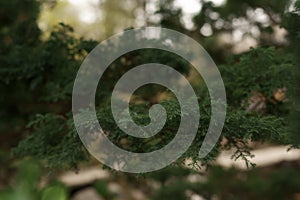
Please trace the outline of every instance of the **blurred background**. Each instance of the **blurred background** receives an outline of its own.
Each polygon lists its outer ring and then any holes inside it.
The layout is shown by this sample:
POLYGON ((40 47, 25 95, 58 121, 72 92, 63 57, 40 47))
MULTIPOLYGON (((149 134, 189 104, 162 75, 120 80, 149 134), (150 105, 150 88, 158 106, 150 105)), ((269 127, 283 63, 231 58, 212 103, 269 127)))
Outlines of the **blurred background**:
POLYGON ((67 199, 78 200, 145 200, 149 199, 202 200, 241 200, 254 199, 269 200, 300 199, 299 102, 300 16, 300 1, 292 0, 212 0, 122 0, 12 0, 8 1, 0 0, 0 104, 0 200, 63 200, 67 199), (178 124, 178 107, 164 88, 147 86, 139 90, 132 99, 132 112, 141 114, 135 120, 143 125, 149 121, 147 112, 150 104, 161 103, 169 109, 170 116, 164 130, 165 136, 159 135, 152 141, 140 141, 124 135, 116 127, 110 113, 108 96, 119 77, 131 68, 144 62, 159 60, 186 75, 196 89, 203 124, 193 145, 176 163, 159 171, 143 174, 131 174, 118 172, 107 168, 90 156, 81 143, 73 124, 71 108, 72 89, 77 70, 85 57, 98 43, 113 35, 129 29, 146 26, 158 26, 179 31, 198 41, 208 52, 220 70, 227 92, 228 112, 222 136, 214 149, 205 159, 197 159, 199 145, 203 140, 210 114, 207 90, 201 78, 186 61, 166 52, 160 53, 149 50, 142 52, 131 52, 117 59, 103 77, 104 87, 98 89, 96 98, 105 105, 97 105, 97 116, 104 122, 104 133, 113 141, 123 148, 138 151, 151 151, 155 145, 162 146, 172 138, 178 124))

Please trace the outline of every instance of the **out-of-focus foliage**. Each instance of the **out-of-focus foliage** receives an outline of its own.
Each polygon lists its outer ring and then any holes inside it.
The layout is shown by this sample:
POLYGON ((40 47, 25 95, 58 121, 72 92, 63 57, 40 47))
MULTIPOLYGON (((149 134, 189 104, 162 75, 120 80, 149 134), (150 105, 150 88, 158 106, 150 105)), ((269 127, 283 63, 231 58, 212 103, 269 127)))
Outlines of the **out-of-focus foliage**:
POLYGON ((3 200, 68 200, 68 194, 66 188, 62 184, 58 183, 52 183, 41 189, 40 190, 38 186, 42 172, 41 167, 35 162, 31 160, 26 160, 18 164, 18 173, 15 182, 14 187, 4 190, 0 190, 0 199, 3 200))
POLYGON ((300 137, 299 131, 300 129, 300 125, 299 121, 300 117, 300 94, 299 90, 300 80, 300 44, 300 10, 300 1, 296 1, 295 4, 294 10, 291 12, 286 14, 283 21, 283 26, 288 30, 291 43, 291 49, 294 53, 295 64, 297 69, 295 72, 295 76, 297 77, 295 83, 296 87, 293 91, 295 104, 294 105, 292 114, 290 120, 291 120, 291 124, 294 134, 290 141, 296 145, 296 146, 299 145, 300 137))
MULTIPOLYGON (((126 183, 128 188, 141 189, 146 190, 149 198, 154 200, 167 199, 173 199, 184 200, 201 197, 205 199, 212 199, 216 198, 224 200, 230 200, 234 199, 239 200, 250 200, 254 199, 261 200, 269 199, 280 200, 284 200, 297 199, 300 192, 300 183, 299 162, 297 163, 283 163, 273 168, 257 168, 246 171, 242 171, 232 168, 225 169, 217 166, 211 166, 203 173, 196 172, 191 169, 173 166, 154 172, 148 173, 138 178, 130 174, 112 174, 109 179, 97 180, 91 185, 103 199, 111 200, 112 199, 119 199, 118 195, 111 191, 108 185, 121 176, 126 183)), ((4 200, 15 200, 19 199, 30 200, 68 200, 72 190, 65 187, 62 183, 56 182, 49 183, 44 187, 37 186, 43 169, 35 162, 31 160, 27 160, 17 164, 17 175, 13 180, 14 187, 0 190, 0 198, 4 200)))
POLYGON ((251 41, 252 45, 282 46, 285 42, 277 38, 278 29, 281 24, 281 19, 285 14, 293 2, 290 0, 283 1, 279 0, 269 1, 265 0, 261 1, 254 1, 250 0, 244 1, 232 0, 228 0, 223 4, 217 5, 210 1, 201 0, 201 11, 192 18, 193 24, 192 28, 187 29, 183 20, 182 19, 183 12, 181 8, 174 7, 174 0, 164 0, 160 2, 160 9, 156 12, 162 19, 157 23, 165 27, 174 29, 190 35, 197 40, 199 40, 206 50, 213 55, 216 62, 223 62, 233 51, 240 50, 246 51, 249 45, 247 41, 251 41))
POLYGON ((97 192, 99 194, 104 198, 108 200, 111 199, 113 199, 116 195, 114 193, 109 190, 108 185, 108 181, 110 180, 98 180, 94 182, 93 186, 97 192))
POLYGON ((143 11, 144 5, 144 0, 123 0, 125 1, 111 0, 91 1, 91 0, 80 2, 64 0, 57 1, 55 0, 45 0, 41 7, 41 13, 38 20, 38 24, 44 32, 42 36, 46 37, 58 23, 62 22, 71 26, 75 29, 76 35, 82 36, 99 40, 108 37, 129 27, 133 27, 137 25, 139 20, 144 17, 143 11))
POLYGON ((169 167, 159 172, 155 172, 146 177, 157 181, 162 185, 158 189, 154 191, 151 199, 177 199, 184 200, 191 199, 191 196, 197 196, 206 199, 238 200, 250 200, 254 199, 261 200, 269 199, 280 200, 297 199, 297 195, 299 195, 300 189, 300 180, 299 182, 300 175, 299 171, 292 168, 272 170, 257 169, 246 172, 243 172, 232 168, 228 169, 224 169, 220 167, 210 167, 206 173, 208 177, 203 177, 196 173, 191 171, 172 167, 169 167), (189 179, 193 179, 195 181, 190 181, 189 179))
MULTIPOLYGON (((203 81, 194 81, 192 77, 200 78, 186 61, 169 53, 150 49, 131 52, 114 61, 101 80, 103 84, 97 91, 97 116, 110 140, 125 149, 137 152, 146 152, 156 150, 170 141, 176 133, 180 118, 180 109, 176 100, 165 88, 154 85, 148 85, 137 90, 130 105, 131 115, 137 124, 147 124, 149 120, 149 106, 159 102, 166 108, 168 115, 167 122, 162 132, 149 139, 139 139, 126 135, 117 127, 111 114, 110 103, 110 95, 116 81, 128 70, 143 63, 159 61, 176 69, 189 78, 197 90, 199 106, 201 112, 200 127, 192 146, 174 165, 180 166, 187 160, 192 160, 191 166, 198 168, 200 163, 209 165, 222 150, 234 149, 232 159, 244 159, 246 166, 255 166, 251 161, 251 151, 250 142, 265 142, 297 146, 300 141, 299 133, 300 127, 299 89, 300 37, 300 1, 296 1, 290 12, 291 1, 275 0, 247 1, 228 0, 225 4, 218 6, 209 1, 202 1, 202 9, 193 17, 193 27, 188 29, 182 21, 182 10, 174 7, 172 0, 159 1, 159 8, 156 13, 160 20, 151 23, 183 32, 191 36, 207 49, 218 64, 226 87, 228 103, 227 117, 221 139, 210 154, 206 158, 199 160, 198 151, 207 130, 210 117, 210 101, 203 81), (234 54, 236 47, 232 38, 227 42, 228 35, 242 35, 241 39, 253 38, 255 46, 243 53, 234 54), (281 26, 288 34, 280 36, 282 40, 278 40, 278 30, 281 26), (257 14, 265 17, 263 19, 257 18, 257 14)), ((11 159, 34 157, 47 169, 76 169, 81 161, 89 161, 89 155, 83 147, 74 127, 71 107, 72 87, 78 69, 85 56, 97 45, 97 41, 78 38, 72 27, 62 23, 56 25, 46 38, 42 38, 42 33, 37 24, 40 8, 44 1, 26 0, 27 1, 9 0, 0 2, 0 100, 1 105, 0 116, 1 170, 11 161, 7 154, 13 149, 11 159)), ((144 175, 148 178, 159 183, 161 187, 151 191, 151 199, 189 199, 192 194, 197 194, 207 199, 217 198, 222 199, 291 199, 300 192, 299 171, 288 169, 261 173, 258 169, 247 173, 230 169, 226 170, 216 167, 210 168, 205 181, 188 182, 186 178, 196 173, 186 168, 171 167, 157 172, 144 175)), ((43 188, 37 187, 42 171, 37 164, 28 161, 20 164, 17 176, 9 188, 0 191, 0 199, 7 200, 17 199, 32 200, 38 199, 47 200, 61 200, 68 199, 69 193, 61 183, 54 183, 43 188)), ((119 22, 118 17, 134 15, 119 5, 115 7, 111 5, 112 1, 104 1, 108 10, 112 8, 121 15, 107 13, 105 24, 110 25, 109 18, 114 17, 112 25, 104 32, 108 35, 115 30, 113 26, 119 22)), ((107 199, 111 199, 116 196, 110 192, 105 181, 97 181, 93 185, 97 192, 107 199)), ((87 119, 82 119, 84 126, 95 126, 87 119)), ((1 178, 8 175, 1 173, 1 178)))
MULTIPOLYGON (((39 3, 35 1, 26 1, 26 6, 21 2, 17 1, 1 2, 1 19, 3 23, 0 36, 1 46, 0 67, 1 82, 0 89, 5 95, 0 98, 1 104, 5 105, 0 114, 2 123, 0 128, 1 134, 22 133, 23 139, 14 151, 14 155, 35 157, 44 162, 49 168, 64 167, 71 167, 76 168, 78 162, 88 160, 88 154, 81 144, 74 127, 71 111, 71 98, 73 82, 79 66, 84 58, 98 42, 75 37, 72 28, 64 24, 58 25, 46 40, 40 40, 41 34, 36 24, 36 20, 38 13, 39 3), (13 17, 4 8, 20 8, 14 10, 15 16, 21 17, 13 17)), ((237 148, 233 158, 243 158, 249 165, 250 149, 248 145, 248 141, 273 142, 280 144, 291 144, 289 125, 285 120, 289 115, 294 101, 289 93, 293 90, 294 70, 296 61, 292 55, 290 46, 278 47, 275 42, 273 47, 266 47, 254 48, 241 55, 231 56, 220 68, 226 86, 228 102, 228 112, 223 133, 223 137, 227 140, 227 144, 218 143, 210 154, 205 158, 201 160, 204 164, 214 159, 222 149, 237 148), (283 98, 278 98, 276 94, 279 89, 283 90, 283 98), (261 106, 254 106, 257 102, 261 106), (256 102, 259 96, 260 101, 256 102)), ((168 99, 161 101, 159 97, 153 94, 167 92, 164 88, 152 86, 146 86, 138 91, 136 95, 143 97, 132 101, 131 110, 133 118, 139 123, 144 124, 149 121, 148 110, 149 106, 155 103, 162 103, 168 110, 168 120, 162 132, 153 138, 144 140, 131 137, 121 132, 114 122, 110 112, 109 100, 112 89, 115 83, 122 74, 133 67, 146 62, 159 61, 176 69, 187 76, 191 75, 190 65, 183 60, 167 52, 157 52, 153 50, 146 50, 139 52, 132 52, 117 59, 105 73, 102 82, 104 87, 98 88, 96 99, 102 104, 96 105, 99 119, 103 123, 104 131, 109 132, 108 137, 118 145, 136 152, 144 152, 151 151, 164 145, 174 137, 180 117, 177 101, 168 99)), ((248 10, 263 8, 272 17, 282 16, 284 7, 290 2, 274 4, 266 1, 256 4, 250 2, 238 3, 243 8, 234 14, 229 14, 234 10, 232 1, 218 8, 210 3, 204 3, 201 12, 195 18, 195 24, 199 29, 203 23, 214 23, 209 21, 209 13, 218 12, 219 19, 223 20, 225 24, 219 30, 227 32, 227 24, 234 24, 234 20, 247 14, 248 10)), ((179 164, 187 158, 192 158, 195 165, 198 160, 198 150, 205 135, 210 117, 210 104, 206 89, 203 83, 198 83, 199 108, 202 113, 198 133, 193 145, 177 162, 179 164)), ((191 35, 198 41, 204 37, 183 28, 179 23, 180 11, 174 12, 171 1, 162 5, 159 12, 162 16, 160 25, 175 29, 191 35)), ((291 41, 298 41, 294 36, 298 23, 294 22, 299 17, 296 11, 286 15, 283 25, 290 31, 291 41)), ((13 146, 17 142, 10 142, 13 146)))

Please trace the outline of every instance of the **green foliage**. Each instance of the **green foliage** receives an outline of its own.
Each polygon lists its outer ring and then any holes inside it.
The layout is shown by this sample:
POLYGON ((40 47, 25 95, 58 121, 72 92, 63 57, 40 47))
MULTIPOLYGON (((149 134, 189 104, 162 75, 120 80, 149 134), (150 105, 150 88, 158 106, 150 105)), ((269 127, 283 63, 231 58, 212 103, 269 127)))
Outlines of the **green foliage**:
MULTIPOLYGON (((23 4, 17 1, 1 2, 1 21, 8 20, 1 29, 0 40, 1 49, 0 62, 1 66, 0 71, 1 81, 0 90, 7 95, 0 97, 0 103, 5 106, 0 112, 1 122, 0 131, 4 133, 17 132, 22 134, 23 139, 14 150, 14 155, 22 157, 31 156, 43 161, 46 166, 51 168, 68 167, 76 168, 79 162, 88 160, 88 155, 81 143, 74 127, 71 110, 71 99, 73 82, 80 64, 84 58, 95 46, 98 42, 75 37, 72 28, 64 24, 60 23, 44 41, 40 39, 40 31, 37 27, 36 20, 38 13, 39 2, 29 0, 24 8, 20 9, 23 4), (2 8, 13 8, 14 6, 20 8, 15 11, 20 15, 25 15, 25 21, 14 18, 2 8), (24 33, 24 24, 29 25, 24 33)), ((265 47, 253 48, 241 55, 232 56, 226 63, 224 57, 216 60, 224 64, 220 68, 227 91, 228 103, 228 113, 223 133, 228 142, 225 147, 218 143, 210 154, 201 161, 205 164, 214 159, 221 150, 233 147, 237 149, 234 158, 243 158, 249 165, 250 149, 247 145, 249 141, 270 142, 281 144, 293 144, 286 119, 293 109, 294 101, 292 97, 293 82, 296 78, 294 72, 297 61, 293 57, 289 46, 278 48, 276 42, 270 42, 271 47, 265 47), (246 112, 249 101, 254 92, 260 93, 266 100, 266 112, 246 112), (287 102, 274 100, 274 93, 278 88, 287 88, 287 102)), ((181 115, 177 101, 172 96, 163 101, 158 100, 156 93, 168 93, 165 88, 153 86, 147 86, 140 88, 136 95, 144 97, 137 100, 133 99, 131 103, 131 115, 139 125, 149 123, 148 108, 155 103, 161 103, 166 107, 168 114, 168 119, 163 131, 153 138, 144 140, 131 137, 123 133, 114 123, 109 106, 110 95, 116 80, 133 67, 146 62, 160 61, 164 64, 171 66, 187 76, 191 75, 190 65, 183 60, 167 52, 159 52, 151 50, 135 51, 122 56, 111 64, 110 69, 105 72, 102 82, 103 86, 97 89, 97 101, 102 103, 96 106, 98 118, 111 141, 125 149, 129 149, 136 152, 145 152, 152 151, 164 145, 173 138, 176 132, 181 115)), ((282 15, 289 1, 277 1, 272 3, 268 1, 246 1, 242 2, 230 1, 224 6, 215 6, 210 2, 204 3, 201 11, 194 19, 197 31, 184 29, 180 21, 181 11, 174 9, 171 5, 173 1, 169 1, 158 11, 162 16, 160 25, 181 31, 192 36, 197 40, 204 39, 198 32, 204 23, 210 23, 214 26, 216 22, 207 12, 217 12, 225 24, 218 32, 217 27, 212 28, 216 33, 233 31, 232 26, 233 20, 246 16, 247 9, 262 8, 270 18, 282 15), (236 5, 242 8, 233 15, 231 10, 236 10, 236 5)), ((206 89, 203 84, 199 84, 199 105, 201 113, 200 127, 193 144, 177 163, 181 164, 186 158, 192 158, 196 166, 198 160, 198 151, 205 135, 210 118, 210 104, 206 89)), ((294 48, 299 48, 299 16, 297 10, 286 15, 282 23, 287 29, 294 48)), ((211 49, 212 45, 204 40, 204 45, 211 52, 217 53, 220 49, 211 49)), ((258 22, 253 22, 263 33, 266 27, 258 22)), ((93 127, 95 123, 82 119, 88 123, 82 125, 93 127)), ((210 38, 215 42, 219 40, 210 38)))
POLYGON ((295 199, 300 190, 299 171, 292 168, 274 170, 256 169, 245 172, 237 170, 233 168, 226 169, 216 166, 211 166, 205 174, 208 176, 203 176, 187 169, 169 167, 159 172, 152 173, 146 178, 160 181, 160 177, 165 177, 161 183, 163 183, 162 187, 154 191, 151 199, 190 199, 191 194, 196 194, 206 199, 211 199, 216 198, 224 200, 246 200, 255 199, 260 200, 271 199, 280 200, 295 199), (195 176, 194 181, 190 181, 187 177, 190 177, 195 176))
POLYGON ((68 127, 68 123, 66 119, 60 115, 48 114, 44 115, 37 115, 35 119, 29 125, 29 127, 33 127, 34 131, 33 134, 29 135, 26 139, 20 142, 18 148, 13 151, 16 154, 20 156, 33 156, 41 160, 45 160, 48 167, 53 168, 58 166, 62 168, 71 167, 75 169, 79 161, 86 161, 88 158, 87 153, 82 146, 81 142, 74 127, 68 127))
POLYGON ((159 200, 163 198, 166 199, 172 199, 176 198, 178 200, 188 200, 188 198, 185 194, 185 187, 183 187, 181 183, 178 182, 177 184, 173 184, 172 187, 161 187, 158 192, 154 195, 153 196, 151 199, 155 200, 159 200))
POLYGON ((205 198, 211 198, 214 193, 221 197, 225 200, 230 199, 279 199, 289 199, 292 197, 289 195, 299 193, 299 174, 296 170, 290 169, 283 169, 273 172, 267 172, 265 177, 261 177, 261 174, 257 170, 252 171, 247 174, 231 169, 225 170, 218 167, 212 169, 208 178, 208 182, 200 185, 199 189, 195 184, 195 190, 200 192, 204 188, 208 194, 205 198))
MULTIPOLYGON (((217 198, 226 200, 241 199, 292 199, 294 194, 299 193, 300 183, 299 171, 288 169, 264 172, 255 169, 248 172, 241 172, 234 169, 209 168, 205 181, 188 182, 186 176, 195 175, 194 171, 181 167, 186 160, 192 160, 191 167, 200 169, 199 162, 209 167, 222 150, 235 149, 231 158, 244 160, 247 166, 256 166, 251 161, 251 153, 250 142, 266 142, 297 147, 300 143, 300 105, 299 85, 300 75, 300 0, 296 1, 293 12, 286 12, 292 1, 274 0, 245 1, 229 0, 223 5, 218 6, 209 1, 204 1, 201 10, 193 18, 194 27, 188 30, 182 21, 183 11, 173 6, 173 0, 160 1, 160 7, 157 13, 160 17, 157 25, 177 30, 189 35, 203 44, 218 64, 226 87, 228 106, 224 129, 220 140, 207 157, 199 161, 198 152, 207 131, 210 118, 210 100, 203 81, 194 81, 191 77, 195 76, 191 67, 186 61, 168 52, 149 49, 127 53, 114 61, 101 79, 102 85, 97 89, 96 100, 96 112, 104 132, 113 143, 125 149, 135 152, 148 152, 156 150, 168 143, 175 136, 180 120, 180 108, 176 99, 166 88, 155 85, 149 85, 139 88, 131 99, 130 109, 133 120, 140 125, 149 123, 149 107, 158 102, 168 110, 167 122, 162 131, 150 139, 138 139, 125 134, 117 126, 111 114, 110 95, 113 87, 118 79, 131 68, 141 64, 158 61, 175 69, 190 78, 197 93, 201 115, 200 126, 193 144, 174 165, 154 173, 142 175, 159 183, 161 188, 153 192, 152 199, 190 199, 189 193, 199 194, 207 199, 217 198), (250 28, 243 32, 243 36, 249 36, 257 42, 258 46, 238 55, 233 55, 232 44, 223 43, 219 40, 226 34, 232 34, 239 29, 236 24, 241 21, 246 21, 250 28), (287 43, 280 43, 274 39, 275 28, 280 25, 287 30, 287 43), (262 12, 268 17, 267 22, 258 21, 252 14, 256 12, 262 12), (212 35, 208 37, 200 31, 205 25, 212 29, 212 35), (275 95, 278 89, 285 89, 284 98, 278 99, 275 95), (259 103, 263 109, 259 110, 248 109, 255 103, 259 103), (168 97, 162 100, 158 97, 162 94, 168 97), (253 33, 252 28, 259 31, 259 35, 253 33), (252 101, 258 98, 259 102, 252 101)), ((80 163, 91 159, 79 138, 74 126, 71 109, 72 87, 78 68, 85 57, 99 42, 76 37, 73 28, 63 23, 58 24, 47 38, 41 39, 41 31, 36 23, 42 1, 28 0, 24 1, 11 0, 0 2, 0 89, 1 93, 0 100, 2 107, 0 111, 0 139, 12 154, 12 159, 34 157, 47 169, 76 169, 80 163)), ((38 164, 30 160, 20 164, 17 177, 13 181, 12 187, 0 191, 0 199, 7 200, 21 199, 26 200, 66 200, 70 194, 61 183, 53 183, 43 188, 38 187, 42 171, 38 164)), ((107 199, 115 198, 110 192, 106 181, 96 181, 93 186, 100 195, 107 199)), ((93 130, 96 123, 83 116, 81 126, 93 130)), ((1 168, 10 160, 1 149, 1 168)))
POLYGON ((41 189, 37 188, 42 174, 42 170, 40 166, 34 161, 30 160, 25 160, 18 164, 17 168, 18 173, 15 181, 16 183, 13 188, 10 188, 0 191, 0 199, 3 200, 61 200, 68 200, 68 194, 65 186, 60 183, 53 183, 41 189))
POLYGON ((57 185, 53 185, 47 186, 47 187, 43 189, 41 196, 41 200, 66 200, 68 199, 68 195, 65 188, 62 184, 55 184, 57 185))
POLYGON ((211 1, 201 1, 201 10, 192 18, 193 24, 192 28, 187 29, 184 22, 182 19, 182 11, 180 8, 173 6, 175 0, 164 0, 160 2, 160 8, 157 12, 161 19, 157 24, 167 28, 174 29, 189 35, 198 40, 211 55, 214 55, 214 60, 218 63, 223 64, 227 57, 231 55, 230 49, 232 49, 234 45, 226 42, 228 41, 222 42, 224 34, 229 35, 237 31, 241 31, 243 37, 249 37, 257 41, 264 46, 281 46, 281 44, 272 38, 276 34, 274 28, 281 25, 281 17, 286 15, 286 11, 293 2, 292 0, 274 0, 270 1, 266 0, 260 0, 256 1, 250 0, 243 1, 235 0, 228 0, 222 5, 216 5, 211 1), (211 34, 207 35, 201 32, 202 27, 211 30, 211 34), (269 20, 260 20, 257 16, 260 15, 264 15, 269 20), (255 32, 254 29, 259 31, 258 37, 255 32))
MULTIPOLYGON (((11 38, 11 43, 3 44, 6 48, 5 54, 0 56, 1 64, 1 90, 5 91, 12 90, 7 97, 11 100, 2 99, 2 104, 18 105, 12 113, 9 105, 0 115, 6 121, 20 117, 19 127, 24 127, 25 121, 29 122, 26 131, 30 134, 20 142, 14 153, 19 156, 32 156, 42 160, 49 168, 70 167, 76 168, 77 163, 88 159, 87 153, 84 149, 75 130, 70 109, 73 82, 80 63, 90 50, 96 45, 96 41, 88 41, 74 37, 72 28, 61 23, 45 41, 37 39, 32 44, 26 37, 22 37, 25 43, 18 43, 19 38, 11 38), (28 55, 22 52, 31 52, 28 55)), ((288 103, 270 101, 265 114, 258 114, 245 112, 247 101, 255 91, 261 93, 270 100, 276 89, 284 87, 290 89, 294 78, 293 68, 295 62, 289 51, 272 47, 253 49, 242 55, 232 57, 229 62, 220 68, 226 87, 229 107, 223 134, 228 141, 226 148, 234 147, 238 149, 232 157, 237 158, 241 157, 248 163, 248 159, 251 155, 247 146, 248 141, 267 141, 282 144, 288 143, 286 137, 288 135, 287 126, 280 117, 286 117, 290 108, 288 103)), ((168 120, 162 132, 153 138, 142 140, 124 134, 114 123, 109 106, 109 97, 114 84, 122 74, 133 67, 145 62, 160 61, 165 64, 173 67, 184 74, 189 75, 191 65, 167 52, 157 52, 153 50, 145 50, 141 52, 135 51, 123 56, 112 63, 111 68, 105 72, 104 87, 98 89, 97 97, 101 103, 97 107, 98 118, 103 125, 104 131, 109 132, 109 137, 113 142, 122 147, 137 152, 147 152, 160 148, 173 138, 180 119, 180 111, 176 100, 167 100, 160 103, 168 110, 168 120)), ((202 113, 200 121, 201 125, 193 145, 178 162, 179 164, 186 158, 192 158, 196 164, 198 160, 197 154, 206 132, 210 117, 209 99, 205 92, 205 87, 201 85, 203 93, 199 93, 199 104, 202 113)), ((142 105, 133 101, 131 107, 131 115, 138 124, 147 124, 149 120, 148 112, 149 104, 158 103, 153 96, 157 91, 166 92, 164 88, 148 86, 142 89, 136 94, 144 97, 142 105)), ((217 8, 207 2, 203 7, 201 14, 210 9, 220 13, 222 18, 228 20, 226 13, 230 13, 234 6, 231 1, 224 7, 217 8)), ((201 161, 206 163, 215 158, 222 149, 221 145, 217 144, 211 154, 201 161)), ((272 4, 265 6, 277 13, 283 11, 274 9, 277 4, 272 4)), ((250 7, 262 7, 266 3, 257 4, 245 2, 250 7)), ((29 14, 30 23, 35 23, 35 12, 29 14)), ((22 25, 18 22, 11 22, 17 27, 22 25)), ((40 31, 34 29, 38 39, 40 31)), ((202 23, 198 15, 195 20, 202 23)), ((163 8, 164 12, 168 12, 168 8, 163 8)), ((171 14, 179 17, 180 13, 171 14)), ((169 25, 176 29, 177 25, 169 25)), ((2 128, 7 131, 7 126, 2 128)), ((167 22, 169 18, 163 18, 167 22)))
MULTIPOLYGON (((268 98, 273 98, 273 95, 276 89, 285 87, 290 91, 294 85, 295 75, 294 77, 295 65, 292 54, 283 52, 283 50, 275 50, 274 46, 268 48, 258 48, 252 49, 248 52, 238 57, 232 58, 232 61, 222 67, 222 75, 226 85, 226 89, 229 103, 231 103, 238 106, 244 100, 252 95, 254 91, 262 93, 268 98)), ((275 112, 273 107, 269 112, 275 112)))
POLYGON ((110 191, 109 192, 108 184, 108 180, 97 180, 93 185, 93 186, 95 189, 99 194, 100 195, 104 198, 108 200, 113 199, 115 196, 115 194, 110 191))
POLYGON ((299 0, 295 2, 295 7, 293 11, 289 13, 287 13, 283 19, 283 26, 287 29, 289 33, 288 37, 290 38, 291 42, 291 47, 294 53, 295 60, 295 64, 297 68, 295 72, 296 79, 295 82, 296 87, 295 87, 293 91, 294 95, 294 99, 295 103, 292 109, 292 113, 290 119, 292 126, 293 133, 294 133, 292 137, 290 137, 290 143, 295 144, 293 145, 298 146, 300 139, 299 133, 300 125, 299 121, 300 117, 300 94, 299 90, 300 78, 300 56, 299 58, 300 53, 300 49, 299 45, 300 41, 300 25, 299 27, 300 21, 300 2, 299 0))

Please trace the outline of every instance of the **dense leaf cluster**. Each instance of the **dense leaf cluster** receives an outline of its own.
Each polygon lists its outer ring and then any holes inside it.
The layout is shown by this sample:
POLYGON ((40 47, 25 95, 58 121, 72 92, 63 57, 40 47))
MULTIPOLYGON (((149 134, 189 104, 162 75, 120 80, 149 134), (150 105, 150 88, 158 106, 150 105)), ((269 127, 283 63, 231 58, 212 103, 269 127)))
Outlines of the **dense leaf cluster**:
MULTIPOLYGON (((83 59, 95 46, 97 42, 75 37, 71 27, 61 24, 51 33, 49 38, 42 40, 36 22, 39 4, 35 1, 27 1, 24 10, 15 10, 17 17, 11 18, 3 8, 19 7, 23 5, 20 1, 1 2, 0 18, 2 25, 0 35, 0 74, 1 78, 0 89, 4 95, 0 97, 0 102, 3 106, 0 112, 1 123, 0 128, 1 134, 21 133, 24 137, 14 150, 14 155, 35 157, 41 160, 49 167, 75 167, 81 161, 88 160, 89 156, 83 147, 74 127, 71 107, 72 87, 78 69, 83 59)), ((292 96, 294 88, 296 62, 291 45, 284 47, 266 47, 254 48, 240 55, 233 56, 220 67, 226 88, 228 100, 228 107, 226 120, 222 137, 211 153, 201 161, 206 163, 214 159, 222 149, 235 148, 234 158, 242 158, 249 164, 250 150, 249 141, 272 142, 282 144, 292 144, 291 133, 287 119, 294 105, 295 100, 292 96), (263 109, 259 110, 246 109, 256 102, 250 101, 258 95, 262 99, 263 109), (278 99, 274 94, 281 88, 285 88, 284 99, 278 99)), ((145 152, 152 151, 168 143, 176 133, 181 114, 177 101, 172 96, 162 101, 157 94, 169 92, 164 88, 151 86, 146 86, 137 91, 137 99, 131 102, 131 115, 138 124, 149 124, 148 108, 155 103, 161 103, 168 112, 168 120, 161 133, 150 139, 143 140, 128 136, 121 131, 114 122, 109 105, 110 95, 114 85, 120 76, 133 67, 145 62, 160 60, 164 64, 171 66, 188 76, 192 74, 191 65, 167 52, 157 52, 153 50, 145 50, 140 52, 132 52, 123 56, 115 61, 105 73, 102 81, 104 84, 97 90, 97 115, 103 126, 103 130, 114 143, 125 149, 137 152, 145 152)), ((199 105, 201 113, 200 127, 193 144, 177 163, 180 163, 186 159, 192 158, 195 165, 198 160, 198 151, 205 135, 210 118, 210 103, 206 88, 203 83, 197 83, 199 105)), ((288 14, 283 24, 289 32, 290 41, 295 48, 299 48, 299 20, 299 11, 288 14)), ((215 11, 221 13, 220 17, 227 21, 233 17, 223 16, 223 12, 240 11, 235 17, 241 16, 247 9, 236 9, 232 0, 226 7, 215 11)), ((201 13, 194 19, 197 26, 204 23, 200 20, 208 21, 203 14, 207 13, 206 9, 214 11, 213 5, 205 4, 201 13)), ((273 16, 273 12, 281 14, 283 1, 277 1, 265 9, 273 16)), ((257 6, 246 0, 244 4, 254 8, 269 5, 268 1, 263 1, 257 6)), ((168 17, 163 18, 162 25, 173 22, 168 17)), ((82 119, 87 127, 95 125, 86 119, 82 119)), ((177 29, 179 28, 170 24, 166 27, 177 29)), ((226 22, 222 30, 227 30, 226 22)), ((168 12, 165 8, 160 11, 168 12)))

